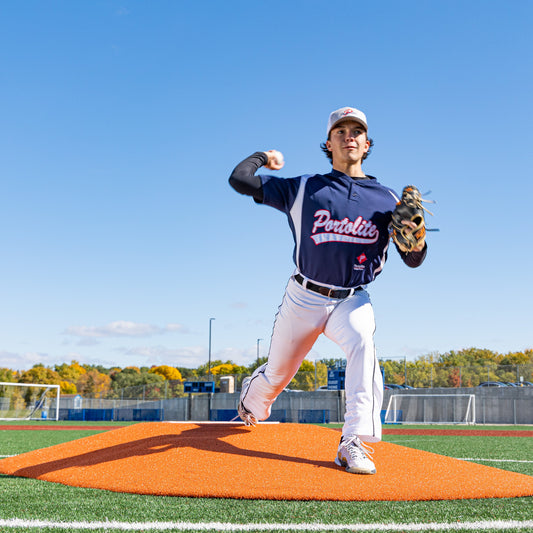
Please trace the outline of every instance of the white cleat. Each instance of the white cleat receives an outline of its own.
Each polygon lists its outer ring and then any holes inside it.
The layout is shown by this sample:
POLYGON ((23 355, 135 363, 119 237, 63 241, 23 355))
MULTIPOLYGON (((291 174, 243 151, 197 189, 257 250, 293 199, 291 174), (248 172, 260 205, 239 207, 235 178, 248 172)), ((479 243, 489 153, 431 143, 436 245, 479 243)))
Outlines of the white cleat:
POLYGON ((373 453, 373 449, 363 443, 357 436, 346 438, 342 437, 339 445, 337 455, 335 459, 335 464, 345 467, 347 472, 359 474, 375 474, 376 470, 375 465, 369 455, 373 453))
POLYGON ((243 399, 247 392, 250 385, 251 377, 245 377, 242 383, 242 388, 238 406, 237 410, 239 416, 246 426, 254 426, 257 424, 257 420, 255 416, 245 407, 243 403, 243 399))

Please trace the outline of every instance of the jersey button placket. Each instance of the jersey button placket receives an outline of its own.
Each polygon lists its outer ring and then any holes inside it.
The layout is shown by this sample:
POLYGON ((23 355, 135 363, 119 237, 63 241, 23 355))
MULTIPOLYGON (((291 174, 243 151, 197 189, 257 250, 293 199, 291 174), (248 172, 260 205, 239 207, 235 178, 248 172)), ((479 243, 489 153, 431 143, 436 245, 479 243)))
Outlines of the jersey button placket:
POLYGON ((349 200, 354 201, 359 201, 359 195, 357 189, 357 187, 355 183, 351 183, 349 193, 349 200))

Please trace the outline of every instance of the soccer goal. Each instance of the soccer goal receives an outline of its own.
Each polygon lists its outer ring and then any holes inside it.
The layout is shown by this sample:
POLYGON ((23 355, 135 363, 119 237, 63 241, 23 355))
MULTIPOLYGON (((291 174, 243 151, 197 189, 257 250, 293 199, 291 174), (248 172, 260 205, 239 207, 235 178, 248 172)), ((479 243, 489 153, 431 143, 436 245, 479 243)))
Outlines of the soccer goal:
POLYGON ((0 382, 0 420, 59 420, 59 414, 60 390, 60 385, 42 384, 30 384, 22 383, 0 382))
POLYGON ((389 399, 383 423, 422 424, 474 424, 476 419, 475 410, 475 395, 471 394, 392 394, 389 399))

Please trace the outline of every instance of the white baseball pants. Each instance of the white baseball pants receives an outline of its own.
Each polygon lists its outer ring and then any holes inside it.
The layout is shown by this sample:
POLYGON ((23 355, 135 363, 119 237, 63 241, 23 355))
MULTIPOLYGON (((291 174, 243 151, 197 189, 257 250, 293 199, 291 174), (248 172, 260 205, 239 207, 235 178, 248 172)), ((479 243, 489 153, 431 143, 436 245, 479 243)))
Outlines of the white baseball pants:
POLYGON ((265 420, 270 416, 272 404, 294 376, 318 337, 322 333, 337 344, 345 353, 347 362, 345 373, 346 408, 343 435, 348 436, 358 435, 362 441, 373 442, 381 441, 381 423, 380 414, 383 397, 383 381, 376 355, 373 338, 375 329, 374 313, 368 293, 364 290, 358 290, 351 296, 343 300, 326 297, 304 288, 291 277, 275 320, 267 363, 255 370, 250 381, 250 386, 241 398, 245 407, 259 420, 265 420))

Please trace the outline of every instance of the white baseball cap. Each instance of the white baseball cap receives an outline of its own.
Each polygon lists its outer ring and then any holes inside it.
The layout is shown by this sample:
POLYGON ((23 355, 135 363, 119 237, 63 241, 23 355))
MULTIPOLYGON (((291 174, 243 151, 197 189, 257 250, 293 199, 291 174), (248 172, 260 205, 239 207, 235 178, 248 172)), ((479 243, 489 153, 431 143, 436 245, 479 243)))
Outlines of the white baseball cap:
POLYGON ((349 119, 355 120, 364 126, 366 130, 368 129, 367 120, 365 114, 361 111, 351 107, 343 107, 331 113, 329 117, 327 129, 327 136, 329 136, 331 130, 336 124, 342 120, 349 119))

